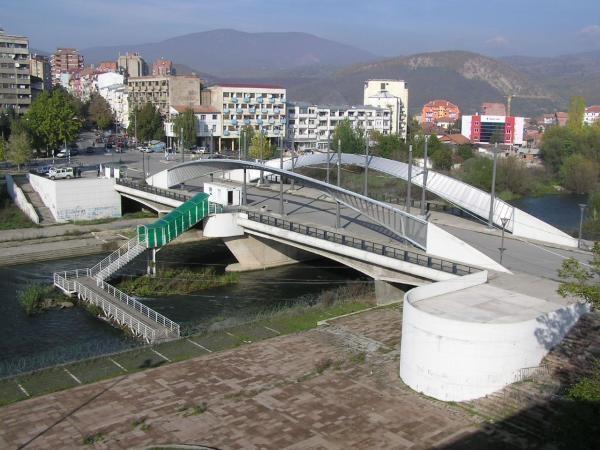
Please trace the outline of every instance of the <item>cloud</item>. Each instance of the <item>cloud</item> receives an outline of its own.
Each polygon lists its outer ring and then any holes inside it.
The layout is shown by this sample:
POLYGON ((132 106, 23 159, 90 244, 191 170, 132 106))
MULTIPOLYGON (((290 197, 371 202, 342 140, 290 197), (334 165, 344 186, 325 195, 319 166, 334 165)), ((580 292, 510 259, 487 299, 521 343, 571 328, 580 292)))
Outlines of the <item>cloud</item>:
POLYGON ((500 48, 509 46, 509 39, 503 36, 499 35, 485 41, 486 44, 492 47, 500 48))
POLYGON ((593 25, 587 26, 578 31, 578 35, 583 38, 588 39, 595 39, 600 38, 600 25, 595 24, 597 25, 593 25))

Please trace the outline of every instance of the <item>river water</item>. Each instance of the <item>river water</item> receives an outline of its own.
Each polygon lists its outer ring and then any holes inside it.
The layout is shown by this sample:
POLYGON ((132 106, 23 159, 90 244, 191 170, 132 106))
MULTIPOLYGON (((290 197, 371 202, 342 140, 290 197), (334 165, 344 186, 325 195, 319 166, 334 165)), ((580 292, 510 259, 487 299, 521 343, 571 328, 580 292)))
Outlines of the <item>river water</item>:
MULTIPOLYGON (((26 316, 17 300, 17 291, 30 282, 51 282, 51 272, 92 266, 104 256, 94 255, 69 259, 0 268, 0 315, 2 322, 0 329, 0 377, 63 362, 121 350, 142 344, 108 324, 93 317, 81 307, 51 311, 31 317, 26 316)), ((351 282, 369 282, 360 273, 324 259, 277 268, 240 274, 238 284, 206 290, 192 295, 179 295, 162 298, 144 299, 143 302, 181 325, 183 330, 202 330, 214 323, 229 319, 242 318, 256 313, 286 306, 306 296, 317 295, 321 292, 351 282)), ((236 261, 221 241, 214 240, 164 248, 158 255, 158 271, 165 267, 190 267, 215 266, 219 272, 228 264, 236 261)), ((586 203, 586 196, 552 196, 520 199, 512 204, 569 233, 577 230, 579 222, 579 203, 586 203)), ((137 269, 143 268, 143 260, 137 263, 137 269)), ((135 265, 126 269, 132 273, 136 270, 135 265)))
MULTIPOLYGON (((89 267, 101 259, 103 254, 83 257, 0 268, 0 315, 2 322, 0 329, 0 377, 59 363, 117 351, 140 345, 139 341, 126 337, 124 333, 106 323, 95 318, 80 307, 50 311, 31 317, 26 316, 17 300, 17 291, 30 282, 51 282, 52 271, 89 267)), ((208 328, 213 322, 246 317, 259 312, 287 306, 307 296, 316 296, 321 292, 350 282, 363 283, 370 282, 357 272, 324 259, 277 268, 240 274, 240 279, 237 284, 206 290, 193 295, 182 295, 142 300, 145 304, 180 324, 183 330, 189 329, 200 330, 208 328)), ((214 240, 164 248, 158 254, 158 274, 163 267, 201 267, 206 265, 215 266, 218 271, 222 271, 226 264, 236 262, 222 242, 214 240)), ((135 271, 135 266, 125 268, 131 273, 135 271)), ((141 268, 143 260, 136 265, 141 268)))

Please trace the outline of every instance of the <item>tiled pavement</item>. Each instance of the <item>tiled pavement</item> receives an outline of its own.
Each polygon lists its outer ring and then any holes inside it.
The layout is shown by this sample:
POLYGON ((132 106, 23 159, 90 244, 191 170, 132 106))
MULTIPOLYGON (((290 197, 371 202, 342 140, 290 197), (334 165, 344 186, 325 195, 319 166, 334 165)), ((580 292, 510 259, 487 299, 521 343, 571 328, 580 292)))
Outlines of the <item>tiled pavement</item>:
POLYGON ((398 347, 402 314, 398 308, 371 311, 336 321, 335 325, 395 347, 395 351, 376 351, 366 356, 366 360, 352 355, 351 350, 339 337, 321 329, 280 337, 170 365, 17 403, 0 409, 0 448, 66 449, 84 447, 84 438, 92 436, 99 438, 93 447, 107 449, 139 447, 160 444, 192 444, 223 448, 268 448, 281 449, 352 448, 363 449, 386 448, 429 448, 442 445, 479 428, 474 419, 457 409, 419 396, 403 385, 398 376, 398 347), (194 414, 194 407, 207 403, 207 412, 194 414), (135 425, 143 418, 146 426, 135 425))

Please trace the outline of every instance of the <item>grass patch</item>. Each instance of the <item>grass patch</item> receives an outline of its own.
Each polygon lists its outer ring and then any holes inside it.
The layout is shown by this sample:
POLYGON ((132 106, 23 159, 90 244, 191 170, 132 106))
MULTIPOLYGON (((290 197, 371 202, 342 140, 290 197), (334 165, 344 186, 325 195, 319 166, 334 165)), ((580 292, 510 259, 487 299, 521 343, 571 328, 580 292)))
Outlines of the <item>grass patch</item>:
POLYGON ((31 283, 17 293, 18 300, 28 316, 34 315, 57 306, 57 304, 63 297, 52 285, 37 283, 31 283))
POLYGON ((200 415, 202 414, 208 410, 208 403, 204 402, 199 403, 199 404, 191 406, 184 406, 178 409, 178 412, 182 413, 183 417, 200 415))
POLYGON ((220 351, 237 347, 242 343, 238 337, 229 335, 224 332, 215 332, 208 334, 204 335, 195 337, 190 337, 191 340, 214 352, 215 351, 220 351))
POLYGON ((115 356, 113 359, 127 369, 128 371, 133 372, 150 368, 158 367, 165 364, 167 361, 155 353, 149 348, 144 348, 144 349, 129 352, 115 356))
POLYGON ((39 228, 40 226, 31 221, 12 201, 6 189, 5 185, 0 188, 0 230, 7 230, 25 228, 39 228))
POLYGON ((100 432, 99 432, 92 435, 90 435, 86 436, 83 440, 83 444, 88 446, 92 446, 96 444, 104 441, 104 433, 100 432))
POLYGON ((54 368, 47 369, 18 378, 19 382, 27 391, 32 396, 36 396, 65 389, 76 386, 77 384, 64 370, 61 366, 54 368))
POLYGON ((95 382, 103 379, 110 378, 124 374, 124 372, 106 357, 105 357, 86 361, 83 361, 67 366, 67 369, 77 377, 84 384, 95 382))
POLYGON ((9 379, 5 380, 0 380, 0 406, 12 403, 26 398, 26 396, 19 388, 15 380, 13 379, 9 379))
POLYGON ((185 339, 168 342, 155 346, 156 351, 166 356, 172 361, 180 361, 207 354, 208 352, 191 343, 185 339))
POLYGON ((210 288, 218 287, 236 283, 239 279, 239 274, 235 273, 231 273, 217 274, 214 268, 210 267, 198 271, 194 271, 187 269, 166 269, 161 271, 154 277, 142 276, 134 278, 122 280, 116 287, 130 295, 145 297, 152 297, 166 295, 188 294, 210 288))

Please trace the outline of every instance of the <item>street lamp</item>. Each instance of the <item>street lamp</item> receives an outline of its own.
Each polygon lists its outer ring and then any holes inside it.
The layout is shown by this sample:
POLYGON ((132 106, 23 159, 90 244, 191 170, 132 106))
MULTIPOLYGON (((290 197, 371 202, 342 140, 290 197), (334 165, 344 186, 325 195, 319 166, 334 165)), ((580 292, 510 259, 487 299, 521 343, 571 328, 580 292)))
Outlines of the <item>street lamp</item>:
POLYGON ((579 204, 580 212, 579 235, 578 233, 578 248, 581 248, 582 234, 582 230, 585 207, 586 209, 587 205, 585 204, 579 204))
POLYGON ((425 135, 424 151, 423 170, 422 190, 421 197, 421 216, 425 216, 426 212, 426 194, 428 171, 428 145, 429 135, 425 135))
POLYGON ((502 224, 501 239, 500 256, 500 264, 502 264, 503 254, 505 250, 504 245, 504 237, 506 225, 510 219, 507 217, 503 217, 500 219, 502 224))
POLYGON ((497 141, 494 145, 493 154, 493 164, 492 181, 490 199, 490 204, 488 224, 488 228, 493 228, 494 205, 495 197, 496 172, 497 162, 497 155, 498 145, 497 141))

